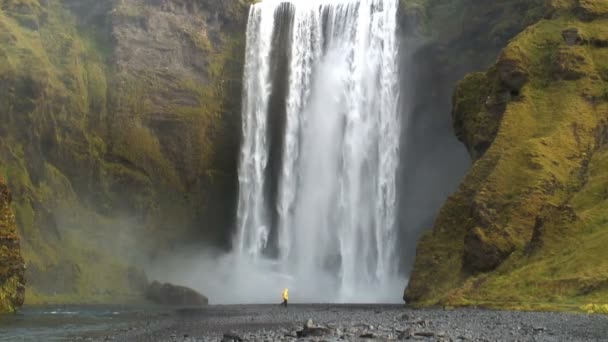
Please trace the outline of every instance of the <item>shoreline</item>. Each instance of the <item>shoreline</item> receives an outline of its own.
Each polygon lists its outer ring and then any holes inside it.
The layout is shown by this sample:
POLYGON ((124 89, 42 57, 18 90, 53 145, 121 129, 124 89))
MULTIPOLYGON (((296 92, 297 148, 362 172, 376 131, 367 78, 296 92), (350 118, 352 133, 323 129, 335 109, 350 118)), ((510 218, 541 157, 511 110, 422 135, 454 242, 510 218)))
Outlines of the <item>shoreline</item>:
POLYGON ((393 340, 460 341, 605 341, 608 334, 608 316, 579 313, 499 311, 487 309, 462 308, 447 310, 437 308, 415 309, 402 304, 291 304, 286 309, 276 304, 257 305, 213 305, 197 308, 173 308, 154 306, 137 307, 97 305, 93 306, 46 306, 46 309, 58 309, 66 311, 51 314, 40 307, 26 307, 23 313, 14 316, 10 319, 0 317, 0 341, 134 341, 204 342, 209 341, 297 341, 351 341, 366 340, 389 341, 393 340), (316 335, 296 339, 310 319, 316 335))

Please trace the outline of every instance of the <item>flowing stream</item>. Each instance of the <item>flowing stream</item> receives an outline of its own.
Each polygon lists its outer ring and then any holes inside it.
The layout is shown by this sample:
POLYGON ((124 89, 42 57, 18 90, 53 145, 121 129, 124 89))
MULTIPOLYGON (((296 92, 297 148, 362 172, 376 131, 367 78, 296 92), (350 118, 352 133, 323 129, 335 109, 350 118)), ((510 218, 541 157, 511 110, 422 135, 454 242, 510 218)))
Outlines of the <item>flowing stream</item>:
POLYGON ((251 7, 248 25, 242 120, 243 137, 239 170, 239 196, 234 253, 239 264, 266 274, 278 296, 282 287, 289 286, 294 301, 368 302, 399 301, 405 282, 398 273, 396 209, 397 205, 396 175, 399 164, 400 123, 397 24, 398 0, 265 0, 251 7))

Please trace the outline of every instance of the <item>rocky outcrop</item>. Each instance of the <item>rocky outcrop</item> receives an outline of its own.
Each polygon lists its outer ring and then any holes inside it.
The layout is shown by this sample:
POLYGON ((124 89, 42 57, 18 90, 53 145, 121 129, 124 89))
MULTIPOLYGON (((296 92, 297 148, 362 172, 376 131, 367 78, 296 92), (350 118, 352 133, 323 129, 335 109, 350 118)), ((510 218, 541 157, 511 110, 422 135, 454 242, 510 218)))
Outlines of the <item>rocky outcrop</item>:
MULTIPOLYGON (((407 72, 403 86, 407 99, 403 112, 409 112, 407 130, 402 135, 404 140, 400 149, 403 166, 400 177, 401 187, 409 194, 400 200, 399 221, 404 229, 400 249, 404 263, 402 269, 408 273, 415 258, 416 243, 423 230, 431 228, 437 213, 450 193, 457 188, 470 166, 467 149, 474 160, 484 155, 496 135, 507 102, 517 96, 516 91, 512 93, 506 86, 494 94, 493 88, 500 85, 496 78, 496 70, 474 74, 460 82, 469 73, 486 69, 495 64, 500 51, 515 35, 544 16, 545 0, 476 1, 472 0, 426 0, 418 1, 402 0, 401 33, 404 40, 402 55, 404 68, 407 72), (422 38, 419 46, 412 44, 412 26, 416 27, 418 36, 422 38), (474 115, 477 120, 462 120, 467 115, 474 115), (465 141, 466 150, 454 136, 454 129, 459 140, 465 141), (457 97, 451 102, 457 84, 457 97), (414 50, 412 60, 405 59, 414 50), (452 107, 453 121, 448 116, 452 107), (480 89, 474 92, 468 89, 480 89), (474 127, 489 128, 483 130, 474 127)), ((504 56, 514 59, 518 56, 504 56)))
POLYGON ((23 254, 27 264, 28 301, 34 303, 96 301, 115 301, 119 298, 141 296, 140 286, 130 276, 141 259, 154 260, 161 251, 170 253, 173 247, 198 240, 223 247, 227 245, 236 191, 236 169, 240 130, 240 83, 248 2, 239 0, 216 1, 204 0, 143 1, 137 0, 86 0, 44 1, 0 1, 0 117, 4 123, 0 129, 0 171, 6 175, 13 193, 16 218, 22 237, 23 254))
POLYGON ((20 245, 14 216, 11 207, 12 198, 4 179, 0 177, 0 313, 4 313, 13 311, 22 305, 24 301, 25 289, 25 279, 24 275, 25 269, 24 263, 21 254, 20 245))
POLYGON ((204 296, 192 289, 182 286, 175 285, 168 283, 161 284, 161 283, 155 281, 148 285, 145 294, 146 298, 154 303, 169 306, 177 306, 196 307, 208 305, 208 298, 204 296))
POLYGON ((602 173, 607 157, 603 136, 608 115, 608 81, 603 75, 608 66, 608 52, 599 44, 590 43, 605 33, 604 1, 582 0, 573 2, 548 1, 544 18, 530 26, 510 41, 500 54, 496 64, 486 72, 468 75, 458 86, 454 95, 453 117, 457 136, 464 142, 475 162, 456 193, 452 195, 440 212, 432 231, 424 235, 418 244, 416 264, 404 297, 406 301, 419 304, 480 305, 522 309, 530 307, 559 308, 566 303, 591 302, 606 294, 604 260, 608 255, 599 246, 608 242, 608 231, 603 220, 608 182, 602 173))

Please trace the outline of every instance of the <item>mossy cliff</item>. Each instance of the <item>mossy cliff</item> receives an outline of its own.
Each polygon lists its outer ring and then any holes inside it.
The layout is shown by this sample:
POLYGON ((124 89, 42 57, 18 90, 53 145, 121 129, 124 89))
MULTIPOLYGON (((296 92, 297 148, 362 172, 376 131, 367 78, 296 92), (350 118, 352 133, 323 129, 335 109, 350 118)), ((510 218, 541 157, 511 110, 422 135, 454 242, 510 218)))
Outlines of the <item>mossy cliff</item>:
POLYGON ((132 0, 76 1, 0 0, 0 143, 0 169, 13 193, 13 205, 27 269, 28 284, 26 302, 111 302, 139 296, 146 280, 140 270, 141 263, 196 237, 220 246, 232 213, 239 130, 240 82, 248 1, 179 0, 155 1, 132 0))
POLYGON ((419 240, 415 265, 404 299, 413 304, 480 305, 508 308, 569 308, 585 302, 604 302, 608 292, 608 224, 608 180, 604 171, 608 164, 608 3, 603 0, 551 0, 532 8, 538 19, 509 41, 489 70, 468 75, 457 85, 453 98, 453 122, 457 136, 466 146, 474 163, 457 192, 450 197, 440 212, 433 229, 419 240))
POLYGON ((19 239, 15 222, 15 218, 11 206, 11 194, 6 185, 5 181, 0 176, 0 313, 11 312, 23 304, 25 287, 24 268, 24 264, 19 244, 19 239))

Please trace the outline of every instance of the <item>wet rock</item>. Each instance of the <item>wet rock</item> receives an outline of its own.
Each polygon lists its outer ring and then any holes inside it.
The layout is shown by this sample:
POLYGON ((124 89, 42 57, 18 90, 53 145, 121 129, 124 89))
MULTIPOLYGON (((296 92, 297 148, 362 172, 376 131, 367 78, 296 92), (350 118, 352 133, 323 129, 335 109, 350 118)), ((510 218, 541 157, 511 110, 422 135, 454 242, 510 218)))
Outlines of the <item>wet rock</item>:
POLYGON ((428 337, 428 338, 436 336, 434 332, 426 331, 419 331, 421 332, 416 332, 415 331, 414 336, 428 337))
POLYGON ((375 337, 376 336, 372 333, 364 333, 366 334, 361 334, 359 337, 363 339, 374 339, 375 337))
POLYGON ((297 332, 297 334, 296 334, 298 338, 313 337, 318 337, 325 336, 331 334, 331 330, 327 328, 323 327, 314 327, 310 328, 305 328, 302 330, 297 332))
POLYGON ((325 336, 331 334, 331 329, 324 327, 315 325, 312 319, 308 319, 304 326, 302 330, 296 332, 297 338, 314 337, 318 337, 325 336))
POLYGON ((398 340, 404 340, 409 339, 414 336, 414 333, 412 329, 410 328, 409 328, 404 331, 399 333, 398 338, 398 340))
POLYGON ((417 319, 410 324, 415 325, 422 327, 424 327, 428 325, 429 323, 428 321, 420 319, 417 319))
POLYGON ((224 333, 223 337, 222 342, 240 342, 244 341, 242 337, 241 336, 234 332, 226 332, 228 333, 224 333))
POLYGON ((189 288, 168 283, 163 284, 156 282, 151 283, 146 290, 146 298, 154 303, 162 305, 175 306, 204 306, 208 304, 208 298, 202 295, 194 290, 189 288))

